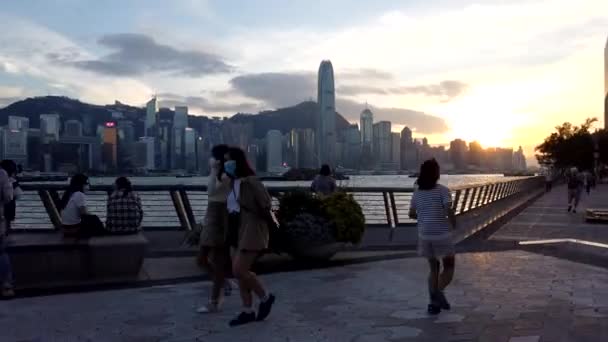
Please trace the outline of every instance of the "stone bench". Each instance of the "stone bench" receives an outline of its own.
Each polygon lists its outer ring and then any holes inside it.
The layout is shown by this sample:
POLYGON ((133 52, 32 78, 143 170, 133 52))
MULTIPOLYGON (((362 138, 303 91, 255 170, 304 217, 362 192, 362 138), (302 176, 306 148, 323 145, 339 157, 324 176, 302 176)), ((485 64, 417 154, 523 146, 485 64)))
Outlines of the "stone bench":
POLYGON ((46 232, 44 233, 14 233, 9 236, 8 252, 12 262, 15 280, 17 288, 48 287, 77 284, 84 282, 102 282, 116 280, 125 280, 137 278, 142 265, 148 242, 143 234, 91 237, 87 239, 66 238, 59 232, 46 232))

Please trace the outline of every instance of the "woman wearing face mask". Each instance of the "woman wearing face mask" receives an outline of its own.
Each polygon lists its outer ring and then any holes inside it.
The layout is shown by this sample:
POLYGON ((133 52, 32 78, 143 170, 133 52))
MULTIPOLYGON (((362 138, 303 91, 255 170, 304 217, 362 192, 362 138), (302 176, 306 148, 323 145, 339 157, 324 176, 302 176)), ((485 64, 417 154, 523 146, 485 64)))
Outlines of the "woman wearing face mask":
POLYGON ((264 186, 255 175, 246 159, 245 153, 240 148, 230 148, 225 158, 224 169, 231 179, 231 189, 228 195, 227 204, 229 215, 228 235, 227 241, 235 250, 233 265, 233 272, 239 283, 243 309, 241 313, 230 322, 230 326, 237 326, 266 319, 270 313, 276 297, 266 290, 255 273, 251 272, 252 265, 261 252, 268 247, 269 237, 269 224, 271 205, 271 198, 264 186), (253 309, 253 292, 260 299, 257 316, 253 309))
POLYGON ((199 261, 202 267, 206 269, 211 277, 213 282, 211 295, 208 304, 196 310, 200 313, 211 313, 218 312, 221 308, 221 302, 222 288, 224 288, 224 295, 229 295, 232 289, 231 282, 225 280, 228 272, 230 274, 230 253, 229 248, 226 243, 226 227, 228 223, 226 204, 227 197, 230 190, 230 179, 223 171, 224 156, 228 151, 228 145, 218 145, 212 148, 210 162, 210 172, 207 189, 208 197, 208 204, 204 222, 200 237, 200 246, 199 261))

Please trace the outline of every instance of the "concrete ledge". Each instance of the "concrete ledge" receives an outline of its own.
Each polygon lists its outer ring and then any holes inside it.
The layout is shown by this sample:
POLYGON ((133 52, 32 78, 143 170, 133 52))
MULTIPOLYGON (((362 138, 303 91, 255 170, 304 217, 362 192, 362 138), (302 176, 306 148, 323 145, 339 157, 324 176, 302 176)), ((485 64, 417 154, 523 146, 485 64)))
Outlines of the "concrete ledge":
POLYGON ((51 232, 36 234, 14 234, 10 236, 7 249, 12 262, 15 281, 18 289, 34 287, 54 286, 58 284, 66 284, 91 280, 100 281, 117 278, 125 279, 137 277, 142 266, 147 244, 146 238, 140 234, 115 236, 105 236, 86 239, 64 238, 60 232, 51 232))

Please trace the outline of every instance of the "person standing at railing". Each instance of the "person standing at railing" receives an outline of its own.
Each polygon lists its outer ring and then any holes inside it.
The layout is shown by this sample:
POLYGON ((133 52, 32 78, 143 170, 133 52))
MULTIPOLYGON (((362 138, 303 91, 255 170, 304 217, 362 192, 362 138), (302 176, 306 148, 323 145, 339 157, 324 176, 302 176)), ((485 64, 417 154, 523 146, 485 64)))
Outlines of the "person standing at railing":
POLYGON ((108 234, 133 234, 138 233, 141 229, 141 225, 144 214, 140 197, 133 191, 131 182, 125 177, 118 177, 115 182, 115 191, 109 197, 107 203, 106 225, 105 228, 108 234))
POLYGON ((7 220, 5 214, 5 205, 13 201, 13 186, 8 173, 2 168, 0 168, 0 247, 0 289, 1 291, 0 296, 3 298, 10 298, 14 296, 12 273, 12 268, 8 254, 6 253, 7 243, 7 220))
POLYGON ((227 276, 231 273, 230 250, 226 242, 226 236, 228 221, 228 214, 226 203, 230 187, 230 179, 225 173, 223 168, 224 156, 228 151, 228 145, 217 145, 212 148, 211 152, 212 156, 209 161, 210 171, 207 187, 208 200, 206 213, 199 241, 200 248, 198 258, 200 265, 205 268, 211 277, 213 282, 210 298, 208 304, 197 309, 197 313, 211 313, 218 312, 221 308, 222 287, 225 295, 230 295, 232 291, 231 282, 226 280, 227 276))
POLYGON ((332 177, 331 172, 329 165, 325 164, 321 168, 318 175, 314 179, 311 185, 311 190, 318 195, 327 196, 335 192, 337 187, 335 179, 332 177))
POLYGON ((239 283, 243 309, 241 313, 228 324, 232 327, 266 319, 270 313, 276 297, 265 289, 257 275, 251 271, 254 262, 269 245, 269 223, 271 219, 271 198, 261 181, 256 177, 246 158, 245 153, 239 148, 230 148, 225 157, 224 170, 231 179, 231 189, 228 195, 227 204, 229 215, 228 236, 227 241, 236 251, 233 262, 233 272, 239 283), (253 292, 257 295, 260 301, 257 316, 253 309, 253 292))
POLYGON ((419 177, 417 181, 418 188, 414 193, 410 204, 409 215, 411 219, 417 219, 418 233, 418 251, 420 256, 427 258, 430 268, 428 283, 430 302, 428 309, 429 314, 438 314, 442 309, 449 310, 450 305, 445 296, 444 291, 453 278, 455 265, 455 250, 451 230, 455 228, 455 216, 452 206, 452 198, 448 188, 437 183, 440 177, 440 168, 438 163, 434 159, 426 161, 422 164, 419 177), (443 270, 440 269, 443 264, 443 270))

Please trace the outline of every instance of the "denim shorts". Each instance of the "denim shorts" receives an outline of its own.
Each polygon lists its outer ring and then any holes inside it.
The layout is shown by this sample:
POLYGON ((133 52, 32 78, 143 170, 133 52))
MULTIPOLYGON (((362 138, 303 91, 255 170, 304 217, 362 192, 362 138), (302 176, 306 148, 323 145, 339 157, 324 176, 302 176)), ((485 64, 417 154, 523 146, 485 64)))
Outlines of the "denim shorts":
POLYGON ((427 258, 431 258, 440 259, 447 256, 453 256, 455 253, 455 246, 452 237, 448 237, 443 239, 433 240, 424 240, 419 238, 418 243, 418 252, 419 256, 427 258))

